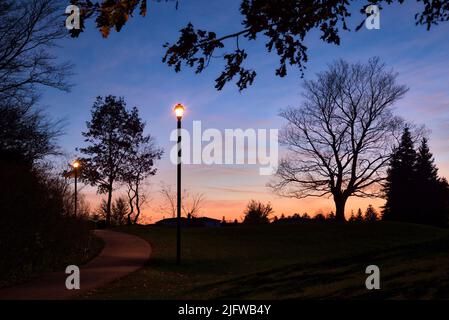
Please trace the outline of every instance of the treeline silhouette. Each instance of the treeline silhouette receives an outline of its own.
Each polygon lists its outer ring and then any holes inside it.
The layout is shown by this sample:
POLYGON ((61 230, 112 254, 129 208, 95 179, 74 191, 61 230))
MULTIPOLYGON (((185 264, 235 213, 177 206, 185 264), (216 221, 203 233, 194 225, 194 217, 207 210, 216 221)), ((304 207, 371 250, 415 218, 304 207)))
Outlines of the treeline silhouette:
POLYGON ((391 157, 386 184, 384 189, 386 201, 383 211, 382 220, 410 222, 440 226, 447 226, 449 219, 449 185, 446 179, 438 176, 438 170, 434 163, 434 159, 432 154, 429 149, 427 138, 422 138, 420 142, 419 147, 415 149, 412 135, 409 129, 405 128, 398 146, 394 151, 391 157))
POLYGON ((89 249, 94 241, 89 232, 89 227, 85 220, 73 216, 73 192, 68 181, 55 172, 55 166, 48 158, 60 154, 57 139, 61 132, 60 123, 52 121, 39 106, 39 89, 43 86, 67 91, 69 87, 65 79, 70 73, 70 66, 66 63, 61 64, 48 50, 56 41, 64 36, 64 29, 53 22, 60 18, 60 6, 53 0, 26 1, 0 1, 0 84, 0 276, 0 287, 9 285, 40 272, 56 269, 75 263, 81 263, 93 253, 89 249))
MULTIPOLYGON (((259 201, 252 200, 248 203, 244 213, 242 224, 253 225, 260 225, 272 223, 273 224, 285 224, 307 222, 333 222, 337 221, 335 213, 332 210, 329 214, 318 213, 312 216, 307 213, 300 214, 298 213, 286 216, 282 213, 280 217, 273 215, 274 210, 270 203, 264 204, 259 201)), ((379 221, 380 215, 370 203, 363 214, 361 209, 359 208, 355 216, 353 211, 348 222, 374 222, 379 221)), ((222 221, 226 221, 224 217, 222 221)))

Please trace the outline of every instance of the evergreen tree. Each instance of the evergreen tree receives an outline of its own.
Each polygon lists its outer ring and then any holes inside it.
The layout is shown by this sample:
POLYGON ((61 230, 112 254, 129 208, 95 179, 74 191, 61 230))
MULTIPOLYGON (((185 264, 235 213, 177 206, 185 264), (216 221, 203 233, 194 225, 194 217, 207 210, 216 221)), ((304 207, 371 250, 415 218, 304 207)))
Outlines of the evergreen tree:
POLYGON ((394 151, 391 157, 390 164, 384 189, 386 203, 383 209, 383 214, 382 218, 385 220, 408 221, 416 221, 414 203, 414 198, 415 188, 414 184, 415 176, 415 166, 417 157, 412 138, 409 128, 405 128, 399 145, 394 151))
POLYGON ((357 212, 357 214, 355 218, 355 222, 356 221, 360 222, 363 221, 363 217, 362 210, 359 208, 357 212))
POLYGON ((449 223, 449 184, 446 178, 440 178, 439 181, 438 197, 440 205, 441 205, 441 213, 439 216, 439 225, 447 227, 449 223))
POLYGON ((409 130, 405 128, 400 144, 394 152, 391 158, 387 181, 384 188, 386 200, 386 204, 383 211, 383 219, 388 220, 406 221, 410 222, 442 226, 446 226, 448 222, 449 212, 449 186, 446 180, 438 177, 438 170, 434 162, 433 156, 429 149, 427 138, 422 139, 417 152, 413 149, 413 144, 409 130))
POLYGON ((351 210, 351 214, 349 220, 350 222, 354 222, 355 221, 355 217, 354 212, 355 211, 351 210))
POLYGON ((417 177, 422 181, 419 182, 426 182, 433 183, 438 180, 438 170, 435 165, 433 156, 430 151, 428 145, 428 140, 425 138, 423 138, 419 147, 417 154, 415 169, 416 168, 417 177))
POLYGON ((378 214, 377 212, 371 204, 367 207, 367 208, 365 212, 365 221, 372 222, 374 222, 378 220, 378 214))
POLYGON ((434 159, 432 154, 429 149, 427 139, 423 138, 417 153, 417 158, 415 166, 415 187, 416 217, 417 222, 422 223, 436 225, 443 225, 446 223, 448 214, 446 200, 447 196, 447 192, 443 182, 438 178, 438 170, 434 163, 434 159))

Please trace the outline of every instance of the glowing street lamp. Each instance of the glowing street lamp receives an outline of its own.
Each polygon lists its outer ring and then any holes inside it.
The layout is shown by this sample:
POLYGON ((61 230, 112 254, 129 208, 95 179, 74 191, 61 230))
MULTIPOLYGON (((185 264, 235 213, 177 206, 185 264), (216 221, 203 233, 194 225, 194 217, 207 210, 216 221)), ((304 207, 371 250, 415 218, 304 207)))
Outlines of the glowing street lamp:
POLYGON ((182 119, 185 109, 185 107, 181 104, 177 104, 176 106, 175 104, 174 111, 178 120, 180 121, 182 119))
POLYGON ((178 133, 177 148, 178 152, 177 163, 177 252, 176 261, 178 265, 181 263, 181 158, 182 154, 181 145, 181 122, 185 109, 185 108, 182 104, 178 104, 174 107, 174 111, 177 118, 177 129, 178 133))
POLYGON ((76 218, 77 214, 77 186, 78 170, 80 166, 80 164, 78 160, 75 160, 72 164, 75 179, 74 184, 75 191, 74 192, 74 215, 76 218))

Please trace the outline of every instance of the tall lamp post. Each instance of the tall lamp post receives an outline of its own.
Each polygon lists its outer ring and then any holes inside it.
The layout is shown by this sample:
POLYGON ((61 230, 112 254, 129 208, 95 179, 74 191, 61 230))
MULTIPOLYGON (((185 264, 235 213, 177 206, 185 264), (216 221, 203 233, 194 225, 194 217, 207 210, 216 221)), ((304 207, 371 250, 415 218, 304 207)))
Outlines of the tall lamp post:
POLYGON ((74 215, 76 218, 77 214, 77 183, 78 173, 78 169, 80 165, 79 161, 75 160, 72 165, 74 173, 74 211, 74 215))
POLYGON ((182 154, 181 143, 181 122, 184 112, 185 108, 182 104, 178 104, 174 107, 174 111, 177 118, 177 128, 178 134, 177 149, 178 153, 177 160, 177 248, 176 263, 179 265, 181 262, 181 158, 182 154))

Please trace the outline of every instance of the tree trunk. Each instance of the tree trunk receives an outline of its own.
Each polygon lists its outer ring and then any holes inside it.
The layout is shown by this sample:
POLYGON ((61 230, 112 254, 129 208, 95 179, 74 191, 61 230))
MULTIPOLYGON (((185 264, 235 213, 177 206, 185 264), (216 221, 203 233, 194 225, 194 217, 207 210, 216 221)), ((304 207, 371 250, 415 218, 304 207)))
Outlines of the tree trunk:
POLYGON ((108 191, 107 209, 106 216, 106 225, 109 226, 110 226, 111 219, 111 215, 112 197, 112 186, 111 186, 108 191))
POLYGON ((334 200, 336 208, 335 218, 337 222, 344 222, 346 221, 345 216, 345 206, 347 199, 346 197, 340 195, 338 196, 334 195, 334 200))
POLYGON ((140 210, 140 200, 139 195, 138 186, 136 186, 135 200, 135 204, 137 212, 134 219, 134 224, 137 224, 141 211, 140 210))
POLYGON ((131 196, 131 190, 129 190, 128 193, 129 204, 130 210, 127 217, 127 224, 130 225, 132 224, 131 217, 133 215, 134 211, 134 207, 133 203, 134 197, 131 196))

